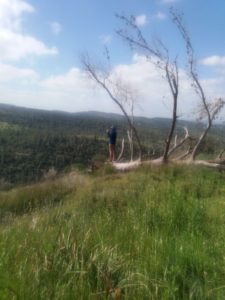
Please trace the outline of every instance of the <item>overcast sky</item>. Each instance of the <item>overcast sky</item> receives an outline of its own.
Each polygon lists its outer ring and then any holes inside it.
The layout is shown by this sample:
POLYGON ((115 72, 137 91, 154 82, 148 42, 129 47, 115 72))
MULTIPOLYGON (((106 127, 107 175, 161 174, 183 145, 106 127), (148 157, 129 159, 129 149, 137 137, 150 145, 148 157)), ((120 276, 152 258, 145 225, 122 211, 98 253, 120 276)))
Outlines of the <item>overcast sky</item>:
POLYGON ((191 37, 196 54, 199 77, 206 91, 209 100, 219 96, 225 97, 225 40, 224 36, 225 22, 225 0, 219 0, 211 1, 201 0, 65 0, 0 0, 0 102, 28 107, 56 110, 62 110, 72 112, 94 110, 110 112, 120 111, 104 92, 90 82, 82 69, 79 58, 81 53, 88 52, 97 60, 104 59, 104 46, 109 47, 112 67, 111 74, 117 74, 134 89, 137 102, 134 114, 149 117, 171 117, 171 97, 166 83, 157 70, 138 53, 132 52, 126 44, 114 32, 121 26, 120 21, 114 17, 116 13, 134 16, 137 23, 149 39, 159 37, 168 48, 172 57, 178 55, 181 89, 179 107, 179 115, 185 118, 191 118, 199 102, 192 90, 185 69, 185 51, 183 42, 172 22, 168 11, 171 5, 183 12, 185 23, 191 37))

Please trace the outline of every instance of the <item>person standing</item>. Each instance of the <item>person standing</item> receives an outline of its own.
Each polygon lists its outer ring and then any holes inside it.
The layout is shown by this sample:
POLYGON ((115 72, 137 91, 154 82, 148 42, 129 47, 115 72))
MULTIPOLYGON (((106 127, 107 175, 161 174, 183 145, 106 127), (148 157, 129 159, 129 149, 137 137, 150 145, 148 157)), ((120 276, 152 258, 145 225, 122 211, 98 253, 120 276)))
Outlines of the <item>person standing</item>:
POLYGON ((109 139, 109 161, 111 162, 116 160, 116 146, 117 132, 115 126, 111 126, 110 129, 107 130, 107 134, 109 139))

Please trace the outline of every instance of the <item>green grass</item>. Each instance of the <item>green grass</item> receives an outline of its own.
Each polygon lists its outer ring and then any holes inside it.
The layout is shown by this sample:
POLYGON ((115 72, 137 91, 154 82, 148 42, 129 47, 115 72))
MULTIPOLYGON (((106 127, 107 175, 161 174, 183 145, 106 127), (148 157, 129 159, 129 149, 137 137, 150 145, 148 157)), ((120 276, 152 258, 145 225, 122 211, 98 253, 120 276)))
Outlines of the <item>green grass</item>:
POLYGON ((5 192, 0 195, 0 205, 2 220, 0 231, 0 299, 125 299, 129 300, 144 299, 205 299, 224 299, 225 291, 225 235, 224 231, 225 215, 225 174, 204 168, 167 167, 161 168, 142 168, 129 174, 118 174, 107 171, 98 172, 95 176, 87 176, 76 174, 32 186, 5 192))

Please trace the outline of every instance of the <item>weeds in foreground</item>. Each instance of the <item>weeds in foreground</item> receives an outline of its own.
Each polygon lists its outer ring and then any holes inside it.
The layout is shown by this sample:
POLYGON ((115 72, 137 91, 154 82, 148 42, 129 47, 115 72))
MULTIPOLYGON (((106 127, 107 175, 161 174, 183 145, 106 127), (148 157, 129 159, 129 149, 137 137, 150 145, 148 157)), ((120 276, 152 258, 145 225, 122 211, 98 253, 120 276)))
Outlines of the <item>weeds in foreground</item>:
MULTIPOLYGON (((66 180, 62 184, 62 192, 67 194, 66 200, 55 206, 46 206, 16 218, 11 224, 1 225, 0 254, 0 299, 136 299, 224 299, 225 259, 224 261, 225 235, 223 230, 225 213, 224 196, 224 174, 201 168, 167 168, 144 169, 128 174, 120 175, 114 174, 103 176, 92 177, 84 188, 82 180, 73 190, 66 180)), ((11 192, 7 195, 10 199, 11 192)))

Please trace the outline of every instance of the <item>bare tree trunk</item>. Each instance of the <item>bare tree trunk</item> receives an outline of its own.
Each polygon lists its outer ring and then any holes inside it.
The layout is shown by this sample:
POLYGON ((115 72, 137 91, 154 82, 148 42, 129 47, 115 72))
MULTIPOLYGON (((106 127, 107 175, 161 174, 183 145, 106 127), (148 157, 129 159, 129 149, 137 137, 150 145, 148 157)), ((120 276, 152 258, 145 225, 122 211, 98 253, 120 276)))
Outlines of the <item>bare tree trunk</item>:
POLYGON ((189 73, 192 81, 192 85, 194 88, 196 93, 199 97, 201 101, 203 109, 202 113, 207 119, 207 126, 203 133, 200 136, 194 148, 191 156, 191 160, 195 160, 197 153, 198 155, 199 148, 202 143, 207 135, 212 125, 213 121, 223 107, 225 103, 222 98, 217 99, 212 103, 207 102, 206 96, 203 88, 198 77, 198 74, 196 70, 196 61, 194 55, 194 50, 192 46, 191 40, 187 31, 183 23, 182 15, 180 15, 171 8, 171 13, 173 20, 177 27, 180 33, 183 38, 186 45, 186 50, 188 59, 188 63, 189 73))
POLYGON ((194 161, 195 160, 199 150, 199 148, 206 136, 211 127, 211 122, 210 122, 205 130, 200 136, 197 142, 194 147, 190 157, 190 160, 194 161))
POLYGON ((168 68, 168 64, 167 62, 166 68, 166 72, 167 80, 169 84, 171 92, 173 96, 173 111, 171 127, 167 138, 164 152, 163 157, 163 162, 166 162, 168 159, 168 154, 171 142, 173 137, 177 119, 177 110, 178 90, 178 69, 176 63, 176 61, 174 64, 175 68, 175 72, 172 72, 171 75, 168 68))
POLYGON ((168 50, 161 40, 157 40, 158 45, 150 43, 146 40, 141 29, 137 25, 133 16, 129 18, 123 15, 121 16, 116 16, 124 23, 128 30, 124 30, 122 29, 117 31, 118 35, 123 39, 133 48, 135 48, 145 54, 146 59, 156 66, 156 68, 161 70, 164 74, 165 79, 169 86, 173 99, 173 110, 172 121, 170 129, 167 137, 163 154, 162 159, 161 157, 162 162, 166 162, 168 159, 168 154, 170 146, 173 136, 176 125, 177 117, 177 105, 178 97, 179 77, 177 64, 177 60, 171 61, 168 50), (131 33, 134 32, 134 35, 131 33))
MULTIPOLYGON (((133 141, 133 130, 131 127, 130 130, 127 131, 128 138, 130 147, 130 160, 132 163, 133 159, 134 148, 133 141)), ((132 101, 131 108, 131 119, 133 126, 134 124, 134 117, 133 112, 134 110, 133 103, 132 101)))
POLYGON ((123 154, 124 150, 124 137, 122 140, 121 147, 121 151, 117 159, 115 160, 118 161, 121 159, 121 158, 123 154))
POLYGON ((128 139, 130 150, 130 161, 133 161, 133 146, 132 133, 132 129, 127 131, 128 139))
POLYGON ((175 126, 176 128, 177 112, 177 97, 174 97, 173 115, 170 131, 168 137, 166 141, 166 144, 163 156, 163 161, 166 162, 168 158, 168 154, 170 147, 171 142, 174 134, 175 126))

